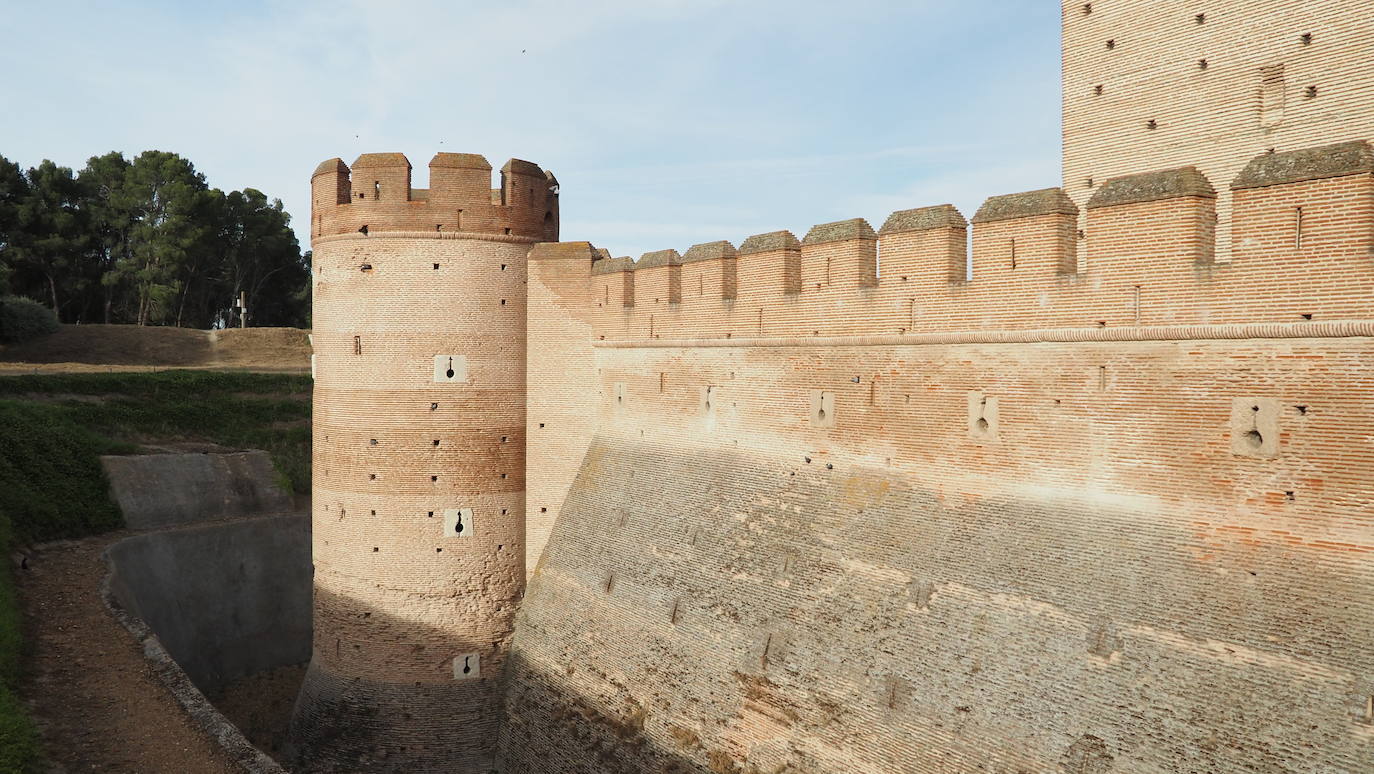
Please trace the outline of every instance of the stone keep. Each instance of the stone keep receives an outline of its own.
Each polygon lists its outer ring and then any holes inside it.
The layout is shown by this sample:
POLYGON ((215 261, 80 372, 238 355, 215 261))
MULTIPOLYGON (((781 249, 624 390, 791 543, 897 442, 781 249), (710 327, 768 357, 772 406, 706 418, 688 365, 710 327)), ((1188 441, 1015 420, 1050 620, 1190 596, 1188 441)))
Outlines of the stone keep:
POLYGON ((314 637, 311 663, 291 726, 301 759, 317 769, 485 772, 491 769, 500 699, 496 688, 524 581, 525 260, 531 243, 558 240, 557 180, 532 163, 512 159, 502 170, 500 188, 491 189, 491 166, 479 155, 440 153, 430 162, 430 190, 412 189, 410 164, 403 154, 364 154, 350 167, 337 158, 321 164, 311 180, 314 302, 314 637))

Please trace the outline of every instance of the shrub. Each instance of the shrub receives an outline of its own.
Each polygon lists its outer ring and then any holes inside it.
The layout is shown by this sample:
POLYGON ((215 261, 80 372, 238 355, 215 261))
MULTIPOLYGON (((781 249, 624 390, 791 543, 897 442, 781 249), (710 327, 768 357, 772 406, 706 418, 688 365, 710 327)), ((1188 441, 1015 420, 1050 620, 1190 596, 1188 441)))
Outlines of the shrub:
POLYGON ((19 609, 15 597, 8 561, 10 540, 8 516, 0 506, 0 772, 28 772, 38 770, 39 750, 36 732, 13 688, 18 679, 21 650, 19 609))
POLYGON ((59 320, 54 312, 41 304, 30 299, 14 296, 0 297, 0 342, 13 344, 26 341, 54 333, 60 328, 59 320))

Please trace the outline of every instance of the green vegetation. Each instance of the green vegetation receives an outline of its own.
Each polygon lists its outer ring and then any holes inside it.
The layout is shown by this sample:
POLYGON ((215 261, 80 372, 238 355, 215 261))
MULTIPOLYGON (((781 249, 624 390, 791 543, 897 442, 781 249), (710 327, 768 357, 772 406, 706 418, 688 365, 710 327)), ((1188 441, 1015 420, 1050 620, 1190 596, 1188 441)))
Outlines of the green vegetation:
MULTIPOLYGON (((0 772, 25 772, 35 770, 39 759, 39 749, 36 732, 26 714, 14 689, 19 675, 21 648, 20 614, 8 565, 0 570, 0 772)), ((0 508, 0 559, 8 562, 10 539, 10 524, 5 510, 0 508)))
MULTIPOLYGON (((294 492, 310 491, 310 380, 308 376, 233 372, 168 371, 151 373, 110 373, 0 376, 0 555, 7 563, 13 541, 19 544, 93 534, 117 528, 123 523, 117 507, 109 498, 107 482, 98 460, 100 455, 135 452, 138 444, 179 441, 209 442, 235 448, 265 448, 294 492)), ((8 566, 0 571, 0 772, 26 772, 37 766, 37 739, 13 691, 21 651, 19 616, 8 566)))
POLYGON ((253 325, 296 327, 307 323, 309 283, 308 254, 303 256, 282 203, 252 188, 227 193, 211 188, 189 160, 169 152, 147 151, 130 160, 117 151, 91 158, 79 172, 47 160, 27 171, 0 156, 0 290, 41 301, 67 323, 126 323, 207 328, 238 325, 237 299, 247 293, 253 325))
POLYGON ((0 343, 17 343, 27 341, 56 332, 60 327, 57 317, 50 309, 30 299, 14 296, 0 296, 0 343))

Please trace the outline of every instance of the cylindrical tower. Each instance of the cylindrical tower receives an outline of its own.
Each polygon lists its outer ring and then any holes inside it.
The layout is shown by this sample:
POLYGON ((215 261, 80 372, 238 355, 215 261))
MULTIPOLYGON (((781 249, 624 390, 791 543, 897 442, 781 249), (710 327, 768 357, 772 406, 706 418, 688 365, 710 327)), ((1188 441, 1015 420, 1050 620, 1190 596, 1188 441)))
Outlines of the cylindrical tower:
POLYGON ((312 180, 314 399, 313 500, 314 644, 312 658, 292 721, 292 738, 303 769, 311 771, 389 771, 488 774, 492 764, 501 701, 496 689, 524 580, 525 257, 533 242, 557 240, 557 188, 553 177, 529 162, 513 160, 503 168, 501 188, 492 189, 490 164, 475 154, 438 154, 431 163, 431 191, 410 188, 411 167, 403 154, 364 154, 350 168, 337 158, 320 165, 312 180))

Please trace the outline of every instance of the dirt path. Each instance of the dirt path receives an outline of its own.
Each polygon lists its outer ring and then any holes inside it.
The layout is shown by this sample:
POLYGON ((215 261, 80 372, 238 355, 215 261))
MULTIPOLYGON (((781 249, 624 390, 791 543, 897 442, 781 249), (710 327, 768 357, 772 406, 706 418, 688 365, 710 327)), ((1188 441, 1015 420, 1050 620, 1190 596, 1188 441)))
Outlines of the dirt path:
POLYGON ((172 367, 181 368, 308 372, 310 365, 309 331, 289 328, 255 328, 208 331, 154 326, 106 325, 65 325, 55 333, 26 343, 0 348, 0 359, 10 371, 149 370, 172 367))
POLYGON ((40 729, 53 773, 100 772, 151 774, 228 774, 239 770, 220 749, 194 725, 152 670, 132 636, 111 615, 101 600, 100 585, 107 568, 99 556, 106 546, 131 533, 119 532, 47 548, 29 559, 27 568, 16 573, 30 653, 21 690, 40 729))

